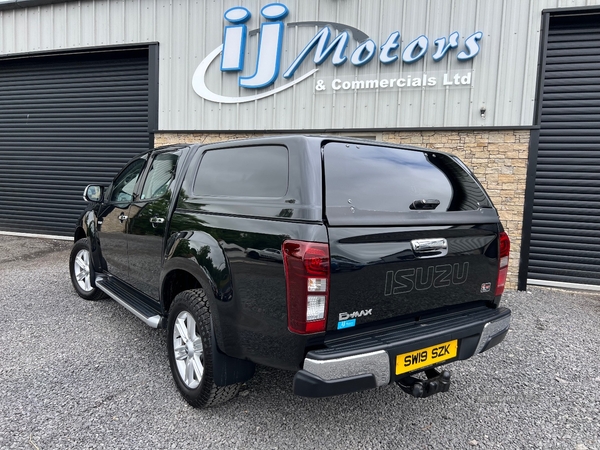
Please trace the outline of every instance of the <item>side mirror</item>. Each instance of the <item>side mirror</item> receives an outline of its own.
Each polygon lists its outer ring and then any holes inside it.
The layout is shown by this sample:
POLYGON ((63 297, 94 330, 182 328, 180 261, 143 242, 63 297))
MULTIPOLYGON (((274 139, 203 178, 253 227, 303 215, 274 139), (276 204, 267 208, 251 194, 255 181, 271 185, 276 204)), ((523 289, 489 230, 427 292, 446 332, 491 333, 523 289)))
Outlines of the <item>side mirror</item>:
POLYGON ((90 202, 101 202, 103 198, 103 187, 96 185, 88 185, 84 191, 83 197, 85 201, 90 202))

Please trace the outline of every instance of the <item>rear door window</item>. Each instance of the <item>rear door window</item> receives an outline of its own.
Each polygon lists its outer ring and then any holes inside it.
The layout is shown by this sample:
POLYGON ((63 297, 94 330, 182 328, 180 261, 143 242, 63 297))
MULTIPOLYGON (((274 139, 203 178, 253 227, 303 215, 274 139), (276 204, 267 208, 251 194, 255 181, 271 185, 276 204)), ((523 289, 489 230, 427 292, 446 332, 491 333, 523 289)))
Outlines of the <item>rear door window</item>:
POLYGON ((175 171, 179 154, 170 152, 156 155, 154 159, 144 184, 140 198, 142 200, 152 199, 161 197, 166 194, 171 184, 175 177, 175 171))

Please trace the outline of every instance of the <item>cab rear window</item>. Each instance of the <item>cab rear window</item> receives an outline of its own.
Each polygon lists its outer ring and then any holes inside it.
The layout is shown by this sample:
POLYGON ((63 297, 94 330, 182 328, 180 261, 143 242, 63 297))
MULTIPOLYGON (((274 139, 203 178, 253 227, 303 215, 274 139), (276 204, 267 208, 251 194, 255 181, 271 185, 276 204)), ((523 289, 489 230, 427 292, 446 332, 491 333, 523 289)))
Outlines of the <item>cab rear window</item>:
POLYGON ((469 211, 491 207, 486 194, 460 161, 448 155, 424 151, 342 143, 327 143, 324 149, 326 204, 327 215, 351 215, 371 214, 375 212, 416 214, 420 211, 427 211, 433 213, 443 213, 449 211, 469 211))

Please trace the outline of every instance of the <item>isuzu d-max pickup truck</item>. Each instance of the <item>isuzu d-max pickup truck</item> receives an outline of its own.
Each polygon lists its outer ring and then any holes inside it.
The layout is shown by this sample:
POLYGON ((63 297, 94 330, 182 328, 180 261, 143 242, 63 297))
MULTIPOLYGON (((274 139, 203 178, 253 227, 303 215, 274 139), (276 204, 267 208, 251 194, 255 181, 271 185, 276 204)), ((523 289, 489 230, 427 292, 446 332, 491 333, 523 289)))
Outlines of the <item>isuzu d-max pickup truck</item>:
POLYGON ((70 262, 71 280, 78 294, 88 300, 109 296, 151 327, 166 328, 169 360, 174 380, 183 397, 193 406, 206 407, 235 397, 241 384, 253 376, 256 364, 294 371, 293 393, 309 397, 333 396, 395 383, 412 396, 424 397, 449 390, 450 373, 439 366, 471 357, 502 342, 509 329, 511 312, 499 305, 507 274, 510 243, 491 201, 469 169, 456 156, 431 150, 337 137, 309 136, 280 136, 203 145, 174 145, 151 150, 131 160, 108 187, 89 185, 83 194, 88 206, 76 226, 70 262))

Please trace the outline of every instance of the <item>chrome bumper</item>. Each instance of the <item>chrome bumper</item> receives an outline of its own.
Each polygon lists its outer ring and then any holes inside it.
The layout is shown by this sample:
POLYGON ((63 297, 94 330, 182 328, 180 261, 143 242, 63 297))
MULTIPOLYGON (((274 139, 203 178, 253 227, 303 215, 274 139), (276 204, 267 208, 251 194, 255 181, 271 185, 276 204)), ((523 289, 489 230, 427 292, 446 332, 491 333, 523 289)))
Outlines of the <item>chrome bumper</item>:
POLYGON ((304 361, 304 370, 324 380, 328 380, 342 379, 365 374, 372 374, 375 378, 377 387, 390 383, 390 365, 388 352, 381 350, 379 351, 330 360, 315 360, 307 358, 304 361))
POLYGON ((476 349, 475 354, 481 353, 486 347, 491 340, 497 336, 508 331, 510 325, 511 315, 498 320, 486 323, 484 326, 478 345, 476 349))
MULTIPOLYGON (((320 379, 329 385, 336 382, 344 382, 357 377, 366 376, 373 377, 376 387, 385 385, 391 382, 393 362, 390 358, 390 353, 385 350, 380 350, 351 356, 321 360, 305 358, 302 372, 304 376, 316 377, 313 382, 320 379)), ((510 315, 485 323, 475 350, 467 356, 459 359, 465 359, 486 350, 487 345, 496 340, 491 346, 495 345, 503 339, 510 326, 510 315)))

